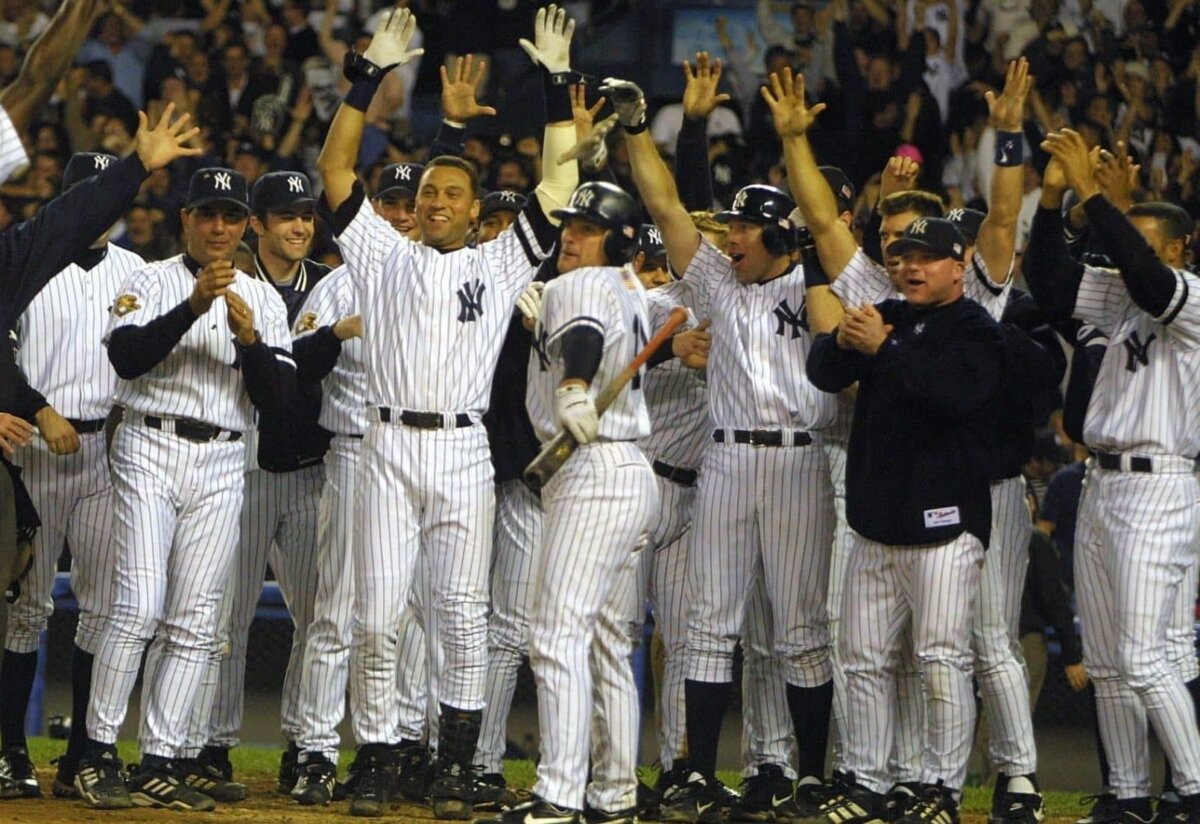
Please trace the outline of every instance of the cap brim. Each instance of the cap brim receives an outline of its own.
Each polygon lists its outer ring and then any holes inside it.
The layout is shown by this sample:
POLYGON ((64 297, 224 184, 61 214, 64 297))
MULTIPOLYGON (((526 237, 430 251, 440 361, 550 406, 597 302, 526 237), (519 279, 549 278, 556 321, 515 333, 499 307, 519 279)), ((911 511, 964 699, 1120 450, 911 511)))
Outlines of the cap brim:
POLYGON ((914 251, 923 251, 935 256, 939 259, 950 258, 955 257, 951 254, 944 254, 934 248, 927 243, 921 240, 913 238, 901 238, 889 244, 886 250, 886 254, 890 256, 900 256, 907 252, 914 251))
POLYGON ((250 209, 249 205, 242 201, 233 198, 216 196, 216 197, 200 198, 185 205, 188 210, 215 203, 227 203, 237 207, 249 213, 250 209))
POLYGON ((482 208, 480 215, 481 220, 489 216, 498 212, 508 211, 517 214, 522 210, 517 204, 507 203, 503 203, 492 206, 482 208))
POLYGON ((380 190, 374 195, 374 198, 378 198, 393 192, 402 193, 415 198, 416 194, 416 189, 411 187, 394 185, 380 190))
POLYGON ((274 204, 260 209, 256 208, 252 205, 252 211, 259 212, 280 212, 299 207, 310 207, 315 208, 317 201, 315 198, 298 198, 282 204, 274 204))

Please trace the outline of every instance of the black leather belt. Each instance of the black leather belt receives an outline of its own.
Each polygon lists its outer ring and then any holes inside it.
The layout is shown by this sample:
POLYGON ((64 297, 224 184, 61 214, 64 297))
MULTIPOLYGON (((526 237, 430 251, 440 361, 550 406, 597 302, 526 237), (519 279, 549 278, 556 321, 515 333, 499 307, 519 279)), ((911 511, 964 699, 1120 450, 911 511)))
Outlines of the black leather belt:
MULTIPOLYGON (((755 446, 771 446, 776 447, 783 446, 785 442, 785 432, 778 430, 732 430, 733 442, 740 444, 747 444, 755 446)), ((791 433, 793 446, 807 446, 812 444, 812 436, 806 431, 795 431, 791 433)), ((713 440, 718 443, 726 443, 726 430, 718 429, 713 432, 713 440)))
POLYGON ((75 430, 79 434, 92 434, 102 432, 106 423, 106 418, 87 420, 69 419, 68 417, 67 421, 75 430))
POLYGON ((404 425, 421 429, 428 429, 463 428, 471 425, 470 417, 465 413, 456 413, 453 417, 453 426, 446 426, 446 417, 443 413, 435 412, 420 412, 409 410, 398 410, 388 407, 379 407, 380 420, 384 423, 390 423, 395 420, 404 425))
POLYGON ((698 478, 698 472, 695 470, 675 467, 655 459, 652 464, 653 471, 658 475, 668 480, 683 486, 691 487, 695 485, 698 478))
MULTIPOLYGON (((1122 456, 1117 453, 1100 452, 1096 451, 1092 453, 1103 470, 1122 470, 1122 456)), ((1128 471, 1142 473, 1151 473, 1155 471, 1152 459, 1148 457, 1136 456, 1129 456, 1128 461, 1128 471)))
POLYGON ((237 441, 242 438, 242 433, 229 430, 224 430, 212 425, 199 421, 183 418, 163 418, 152 415, 145 415, 144 422, 147 427, 163 431, 172 432, 176 435, 187 440, 200 443, 218 440, 237 441))
POLYGON ((358 433, 356 434, 350 434, 345 436, 349 438, 361 440, 364 438, 364 434, 358 433))

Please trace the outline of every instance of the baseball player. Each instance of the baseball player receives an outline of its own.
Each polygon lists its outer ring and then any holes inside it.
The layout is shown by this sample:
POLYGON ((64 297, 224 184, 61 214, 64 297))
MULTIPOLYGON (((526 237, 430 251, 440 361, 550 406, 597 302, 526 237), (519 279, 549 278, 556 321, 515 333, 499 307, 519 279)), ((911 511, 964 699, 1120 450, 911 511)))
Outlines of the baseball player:
POLYGON ((566 597, 540 599, 534 612, 530 660, 537 679, 541 752, 533 800, 504 813, 500 821, 575 823, 588 805, 590 821, 636 822, 637 692, 629 659, 628 608, 635 581, 635 552, 657 502, 653 475, 635 440, 649 434, 649 420, 638 377, 619 394, 602 419, 598 418, 593 399, 645 345, 648 327, 644 290, 628 265, 636 248, 639 209, 631 196, 609 183, 585 183, 555 215, 563 220, 558 265, 560 276, 546 286, 530 360, 527 398, 532 422, 541 441, 565 428, 581 446, 543 489, 544 541, 534 574, 535 586, 543 588, 552 582, 567 587, 566 597), (589 754, 592 758, 591 781, 587 780, 589 754))
MULTIPOLYGON (((1020 598, 1028 561, 1029 521, 1021 472, 1023 456, 1012 457, 1006 452, 994 468, 992 546, 986 556, 980 605, 974 620, 973 641, 985 710, 997 732, 989 754, 999 773, 993 801, 992 818, 1023 817, 1027 809, 1040 815, 1041 801, 1035 777, 1036 761, 1027 688, 1017 640, 1020 598)), ((874 304, 892 296, 898 288, 899 260, 885 255, 887 273, 860 250, 848 228, 837 219, 839 212, 828 186, 824 185, 804 133, 824 106, 807 107, 803 102, 803 78, 786 73, 772 79, 772 91, 764 93, 784 141, 790 180, 826 272, 838 272, 831 292, 846 306, 874 304)), ((977 230, 967 251, 966 295, 985 307, 995 320, 1000 318, 1007 303, 1023 185, 1020 128, 1024 101, 1031 83, 1026 62, 1014 61, 1009 67, 1003 95, 988 97, 993 120, 1000 128, 990 212, 977 226, 959 214, 961 224, 977 230)), ((900 705, 895 776, 899 789, 919 790, 921 780, 922 698, 916 665, 904 654, 897 676, 900 705)), ((922 192, 897 192, 882 200, 880 238, 886 248, 915 218, 941 216, 941 202, 922 192)), ((894 157, 884 178, 907 177, 916 172, 894 157)))
MULTIPOLYGON (((195 704, 185 756, 193 770, 184 774, 187 784, 219 801, 236 801, 246 797, 245 785, 233 781, 229 750, 237 744, 242 721, 247 639, 269 559, 293 621, 292 647, 284 677, 281 706, 282 731, 288 744, 281 762, 277 789, 289 793, 296 782, 296 737, 300 729, 298 706, 302 658, 315 595, 317 510, 329 435, 316 423, 322 397, 315 382, 300 383, 292 412, 280 420, 261 416, 247 446, 247 464, 239 542, 222 610, 216 661, 195 704)), ((301 303, 330 268, 307 258, 314 236, 314 199, 308 178, 300 172, 273 172, 262 176, 251 186, 249 226, 259 238, 252 276, 276 289, 286 306, 289 327, 299 319, 301 303)))
POLYGON ((480 211, 479 228, 477 239, 480 244, 494 239, 515 221, 526 201, 525 196, 517 192, 505 190, 490 192, 482 198, 480 211))
MULTIPOLYGON (((605 84, 627 134, 626 142, 639 191, 663 238, 671 264, 691 293, 686 304, 700 317, 712 318, 713 341, 708 370, 712 440, 702 460, 688 573, 693 599, 687 631, 686 728, 691 772, 681 790, 664 798, 664 815, 681 820, 710 820, 719 814, 719 789, 714 775, 720 726, 731 697, 734 648, 743 626, 748 598, 761 573, 773 616, 774 653, 781 658, 787 679, 786 699, 798 745, 798 773, 804 781, 801 796, 823 776, 832 691, 825 601, 834 518, 832 492, 821 432, 834 422, 835 400, 809 384, 802 367, 811 339, 804 318, 804 278, 793 261, 796 237, 789 215, 796 206, 783 192, 760 184, 743 188, 720 219, 730 222, 728 259, 700 237, 679 201, 674 183, 645 129, 644 98, 636 85, 610 80, 605 84)), ((779 806, 799 803, 790 785, 779 806)))
POLYGON ((106 341, 109 357, 120 379, 115 396, 124 414, 114 433, 110 456, 113 481, 116 592, 97 654, 88 717, 89 741, 74 782, 84 800, 94 807, 160 806, 194 810, 214 809, 214 801, 185 784, 188 721, 215 643, 217 614, 238 542, 245 459, 244 433, 252 427, 254 408, 265 417, 286 415, 296 385, 284 304, 275 288, 233 268, 229 260, 246 226, 248 207, 245 179, 232 170, 208 167, 193 174, 182 216, 188 241, 185 254, 141 269, 128 278, 113 302, 106 341), (164 638, 160 661, 144 690, 140 768, 124 784, 114 747, 144 647, 156 633, 164 638))
MULTIPOLYGON (((72 659, 72 706, 75 719, 67 754, 59 759, 54 795, 74 796, 74 773, 86 735, 85 717, 94 655, 112 590, 106 565, 111 561, 109 479, 102 432, 117 380, 100 343, 112 301, 125 277, 145 263, 136 255, 107 242, 106 232, 40 291, 14 325, 18 365, 37 399, 30 411, 41 435, 15 456, 32 501, 43 523, 33 542, 34 562, 11 609, 5 644, 0 727, 3 749, 0 754, 17 789, 0 793, 36 797, 41 793, 25 744, 24 721, 36 671, 39 640, 53 609, 51 593, 58 560, 65 538, 70 540, 72 559, 71 588, 81 608, 72 659)), ((107 168, 116 158, 109 154, 79 153, 71 157, 63 175, 63 191, 107 168)))
POLYGON ((376 191, 372 199, 372 204, 377 214, 391 225, 397 232, 412 239, 419 239, 414 208, 415 192, 425 168, 422 164, 404 162, 385 166, 380 173, 376 191))
POLYGON ((1050 135, 1042 145, 1053 157, 1043 177, 1043 191, 1031 235, 1026 276, 1037 298, 1072 298, 1075 317, 1098 328, 1109 339, 1084 420, 1083 439, 1092 451, 1078 514, 1074 560, 1085 664, 1096 688, 1100 732, 1106 752, 1124 751, 1124 757, 1113 758, 1110 779, 1122 817, 1151 820, 1145 725, 1123 723, 1137 704, 1152 724, 1170 764, 1184 819, 1200 816, 1200 734, 1196 726, 1196 712, 1179 669, 1171 662, 1171 624, 1180 589, 1190 592, 1195 583, 1188 575, 1196 554, 1197 483, 1191 458, 1200 451, 1194 421, 1197 351, 1197 279, 1183 265, 1194 222, 1180 207, 1163 203, 1139 204, 1123 215, 1100 191, 1087 147, 1076 132, 1065 130, 1050 135), (1062 233, 1061 202, 1068 186, 1078 195, 1097 241, 1115 266, 1110 270, 1085 265, 1070 259, 1062 233))
POLYGON ((493 368, 515 303, 554 241, 555 231, 544 212, 567 201, 579 173, 573 164, 559 166, 553 161, 575 141, 567 87, 552 80, 568 71, 571 25, 554 5, 538 11, 535 43, 526 46, 546 67, 549 119, 544 139, 544 179, 514 225, 493 242, 470 249, 465 242, 479 210, 475 167, 456 157, 438 157, 428 162, 417 193, 417 220, 423 243, 407 241, 367 207, 353 170, 367 106, 379 83, 379 67, 406 62, 419 53, 407 50, 416 26, 408 9, 397 9, 375 34, 366 52, 346 64, 352 85, 331 126, 319 162, 336 237, 359 294, 365 328, 372 330, 364 341, 369 422, 363 441, 356 512, 355 571, 356 604, 351 683, 354 727, 361 766, 352 813, 381 815, 391 796, 392 746, 396 741, 395 678, 396 626, 420 553, 428 558, 434 620, 441 672, 435 672, 440 701, 438 751, 430 793, 437 817, 469 817, 486 663, 486 610, 494 493, 486 435, 478 422, 486 406, 493 368))

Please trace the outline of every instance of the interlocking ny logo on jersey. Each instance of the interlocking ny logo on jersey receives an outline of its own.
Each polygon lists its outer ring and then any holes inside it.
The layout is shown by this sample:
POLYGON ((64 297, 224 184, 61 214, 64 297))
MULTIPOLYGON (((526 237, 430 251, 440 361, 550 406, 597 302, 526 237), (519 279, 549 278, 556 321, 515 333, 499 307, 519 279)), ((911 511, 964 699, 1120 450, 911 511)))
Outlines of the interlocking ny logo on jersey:
POLYGON ((125 294, 118 296, 110 310, 113 315, 119 318, 124 316, 132 312, 139 310, 141 306, 136 296, 131 294, 125 294))
POLYGON ((775 334, 785 336, 785 327, 790 327, 791 331, 790 339, 794 340, 800 337, 802 330, 808 330, 805 314, 805 307, 803 303, 798 310, 793 310, 785 298, 775 308, 773 313, 778 322, 775 334))
POLYGON ((483 313, 482 298, 487 286, 477 279, 471 282, 464 283, 457 291, 460 307, 457 319, 460 323, 475 322, 483 313))
POLYGON ((1136 331, 1124 341, 1127 356, 1125 369, 1131 372, 1136 372, 1141 367, 1149 365, 1149 355, 1148 351, 1150 344, 1157 338, 1153 332, 1143 345, 1136 331))
POLYGON ((532 346, 537 356, 539 365, 539 369, 542 373, 548 371, 550 362, 547 352, 547 348, 548 334, 544 328, 539 327, 538 331, 533 337, 532 346))

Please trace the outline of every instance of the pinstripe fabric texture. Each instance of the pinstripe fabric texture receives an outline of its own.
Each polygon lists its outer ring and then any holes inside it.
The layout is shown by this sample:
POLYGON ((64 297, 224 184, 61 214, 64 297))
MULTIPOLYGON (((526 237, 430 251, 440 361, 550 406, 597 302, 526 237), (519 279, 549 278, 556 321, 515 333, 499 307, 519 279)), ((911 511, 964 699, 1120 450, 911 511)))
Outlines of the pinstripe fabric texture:
POLYGON ((13 123, 6 110, 0 105, 0 182, 6 181, 30 163, 19 135, 13 123))

